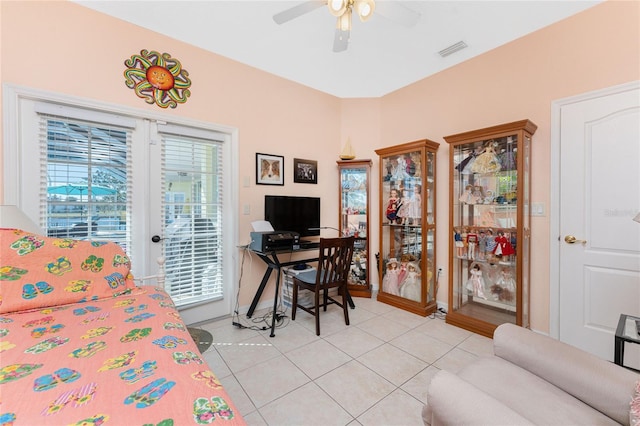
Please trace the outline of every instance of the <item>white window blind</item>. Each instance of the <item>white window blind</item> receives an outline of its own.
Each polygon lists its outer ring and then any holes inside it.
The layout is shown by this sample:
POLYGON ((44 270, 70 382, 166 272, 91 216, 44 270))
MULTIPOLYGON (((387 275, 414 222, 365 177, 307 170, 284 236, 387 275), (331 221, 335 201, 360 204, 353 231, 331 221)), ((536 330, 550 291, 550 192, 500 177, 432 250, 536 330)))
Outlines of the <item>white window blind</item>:
POLYGON ((94 112, 40 103, 36 108, 39 113, 40 162, 41 214, 45 221, 45 228, 49 236, 79 239, 113 241, 119 244, 129 253, 131 238, 129 217, 131 209, 131 131, 127 123, 110 114, 94 114, 95 121, 90 120, 94 112), (107 123, 113 117, 113 123, 107 123))
POLYGON ((166 262, 166 288, 177 306, 221 299, 224 295, 223 253, 223 178, 224 174, 223 149, 223 142, 217 133, 200 129, 160 124, 157 129, 163 139, 162 164, 162 186, 164 194, 162 212, 165 225, 164 246, 164 255, 166 262))

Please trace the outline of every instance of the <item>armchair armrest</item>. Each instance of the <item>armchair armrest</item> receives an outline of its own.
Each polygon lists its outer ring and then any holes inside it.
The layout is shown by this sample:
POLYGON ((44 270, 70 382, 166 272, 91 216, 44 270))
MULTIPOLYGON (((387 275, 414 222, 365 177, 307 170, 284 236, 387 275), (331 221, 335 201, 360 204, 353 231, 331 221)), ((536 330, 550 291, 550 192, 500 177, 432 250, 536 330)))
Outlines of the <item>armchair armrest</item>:
POLYGON ((426 425, 436 426, 445 425, 532 425, 529 421, 493 397, 455 375, 444 370, 440 370, 432 379, 427 394, 427 403, 423 410, 423 419, 426 425))
POLYGON ((626 369, 562 342, 512 324, 502 324, 494 331, 494 351, 495 355, 523 368, 570 394, 602 413, 622 424, 629 424, 629 404, 633 395, 635 384, 640 376, 626 369))

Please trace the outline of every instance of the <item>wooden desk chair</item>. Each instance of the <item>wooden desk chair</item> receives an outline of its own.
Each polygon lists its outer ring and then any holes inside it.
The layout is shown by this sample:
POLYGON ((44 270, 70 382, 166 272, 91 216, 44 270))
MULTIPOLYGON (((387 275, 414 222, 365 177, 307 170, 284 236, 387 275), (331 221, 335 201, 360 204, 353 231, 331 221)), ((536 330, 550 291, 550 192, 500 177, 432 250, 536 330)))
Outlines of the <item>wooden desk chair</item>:
POLYGON ((292 314, 292 320, 295 320, 297 307, 315 316, 316 334, 320 336, 320 322, 319 315, 321 306, 325 312, 329 304, 336 304, 343 308, 345 323, 349 326, 347 281, 354 249, 354 242, 355 238, 353 236, 344 238, 320 238, 319 257, 317 271, 310 271, 301 273, 293 277, 292 314), (306 307, 298 304, 298 293, 300 289, 305 289, 314 293, 314 307, 306 307), (342 297, 341 303, 329 296, 328 291, 332 288, 337 288, 342 297), (322 292, 322 303, 319 301, 322 292))

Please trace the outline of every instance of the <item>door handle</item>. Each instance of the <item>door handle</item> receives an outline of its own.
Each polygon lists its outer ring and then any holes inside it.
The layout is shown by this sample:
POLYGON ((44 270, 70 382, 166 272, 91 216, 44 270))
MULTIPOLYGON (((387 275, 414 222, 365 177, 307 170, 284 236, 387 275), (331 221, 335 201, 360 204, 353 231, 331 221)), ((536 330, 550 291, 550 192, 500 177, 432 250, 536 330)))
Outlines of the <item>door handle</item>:
POLYGON ((576 237, 572 235, 567 235, 566 237, 565 235, 564 241, 569 244, 580 243, 583 245, 584 245, 588 242, 586 240, 582 240, 576 239, 576 237))
POLYGON ((151 241, 155 243, 157 243, 164 239, 157 235, 153 235, 155 236, 152 236, 151 241))

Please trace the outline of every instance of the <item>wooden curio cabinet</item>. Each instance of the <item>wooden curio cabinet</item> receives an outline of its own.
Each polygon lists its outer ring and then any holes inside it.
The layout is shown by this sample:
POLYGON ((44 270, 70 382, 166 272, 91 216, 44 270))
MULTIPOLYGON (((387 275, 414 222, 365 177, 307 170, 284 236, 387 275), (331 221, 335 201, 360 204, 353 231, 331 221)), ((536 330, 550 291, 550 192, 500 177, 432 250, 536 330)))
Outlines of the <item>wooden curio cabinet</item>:
POLYGON ((439 144, 427 139, 375 150, 380 157, 380 250, 379 267, 380 287, 377 300, 426 317, 436 310, 435 289, 436 272, 435 245, 436 236, 435 205, 436 154, 439 144))
POLYGON ((525 327, 529 326, 530 226, 530 205, 531 141, 538 126, 527 120, 515 122, 445 137, 446 142, 450 144, 449 304, 446 322, 492 338, 495 327, 503 323, 511 323, 525 327))
POLYGON ((371 291, 369 269, 369 247, 370 171, 372 162, 369 158, 364 160, 353 160, 337 161, 340 176, 339 201, 339 228, 342 236, 355 236, 354 251, 350 274, 348 280, 348 288, 351 296, 364 297, 371 297, 371 291))

